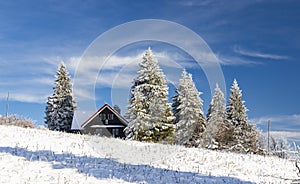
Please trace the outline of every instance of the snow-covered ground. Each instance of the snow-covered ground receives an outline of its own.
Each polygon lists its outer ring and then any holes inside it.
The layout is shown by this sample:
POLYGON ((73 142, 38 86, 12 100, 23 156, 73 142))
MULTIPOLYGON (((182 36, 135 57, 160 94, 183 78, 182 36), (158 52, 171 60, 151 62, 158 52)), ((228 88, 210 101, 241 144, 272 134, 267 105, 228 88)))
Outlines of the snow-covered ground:
POLYGON ((28 129, 14 127, 0 126, 0 182, 3 183, 151 183, 155 184, 160 183, 289 183, 298 178, 295 165, 293 161, 271 157, 258 156, 219 152, 202 149, 190 148, 175 146, 125 141, 117 139, 61 133, 46 130, 28 129))

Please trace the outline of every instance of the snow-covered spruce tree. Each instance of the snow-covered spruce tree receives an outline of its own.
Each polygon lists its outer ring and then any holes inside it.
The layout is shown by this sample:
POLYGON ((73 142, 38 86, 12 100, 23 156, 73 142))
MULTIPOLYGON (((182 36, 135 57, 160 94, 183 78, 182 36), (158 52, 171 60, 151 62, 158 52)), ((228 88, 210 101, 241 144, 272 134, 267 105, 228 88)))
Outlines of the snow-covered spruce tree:
POLYGON ((248 120, 247 113, 248 110, 244 104, 245 103, 242 99, 242 92, 239 87, 236 79, 234 79, 234 81, 231 87, 230 92, 231 90, 230 96, 228 101, 227 110, 227 116, 229 121, 235 126, 245 126, 248 124, 248 120))
POLYGON ((257 152, 258 148, 258 132, 255 127, 254 125, 250 125, 248 122, 247 109, 244 103, 245 103, 242 99, 242 92, 239 87, 237 82, 236 79, 235 79, 230 90, 231 91, 227 107, 227 119, 234 127, 233 136, 232 149, 236 151, 245 152, 257 152))
POLYGON ((226 108, 224 95, 218 85, 216 85, 215 91, 208 110, 207 119, 207 125, 206 130, 204 134, 204 146, 211 149, 223 149, 232 141, 233 127, 227 120, 226 117, 226 108))
POLYGON ((157 59, 154 56, 150 48, 145 52, 142 62, 139 65, 139 69, 137 72, 137 76, 134 80, 131 89, 131 96, 129 100, 129 105, 126 113, 126 117, 129 121, 129 125, 125 131, 127 139, 132 139, 142 141, 161 142, 167 138, 171 135, 174 129, 173 121, 174 117, 171 111, 171 106, 168 102, 168 89, 167 82, 165 76, 160 68, 159 68, 157 59))
POLYGON ((173 102, 173 112, 175 116, 175 127, 176 125, 175 134, 175 144, 178 144, 188 146, 199 146, 200 142, 201 135, 205 128, 205 121, 202 108, 203 102, 199 95, 201 94, 196 88, 194 83, 192 79, 192 75, 187 73, 185 70, 182 73, 181 79, 179 81, 179 86, 175 91, 177 94, 172 98, 173 102))
POLYGON ((148 125, 143 123, 146 119, 148 123, 151 119, 151 118, 147 113, 146 115, 146 111, 143 106, 143 97, 140 91, 136 89, 136 90, 133 91, 133 97, 128 109, 126 113, 126 117, 129 122, 128 126, 124 129, 126 137, 126 139, 135 140, 143 140, 145 132, 143 131, 148 129, 150 127, 146 128, 145 126, 148 125))
POLYGON ((67 71, 66 72, 66 67, 63 61, 60 65, 56 74, 56 78, 55 82, 54 93, 49 97, 48 97, 46 109, 45 113, 46 115, 45 120, 45 124, 47 124, 49 129, 51 130, 62 131, 69 131, 71 128, 74 111, 76 104, 75 106, 75 101, 73 100, 72 89, 71 79, 67 71))

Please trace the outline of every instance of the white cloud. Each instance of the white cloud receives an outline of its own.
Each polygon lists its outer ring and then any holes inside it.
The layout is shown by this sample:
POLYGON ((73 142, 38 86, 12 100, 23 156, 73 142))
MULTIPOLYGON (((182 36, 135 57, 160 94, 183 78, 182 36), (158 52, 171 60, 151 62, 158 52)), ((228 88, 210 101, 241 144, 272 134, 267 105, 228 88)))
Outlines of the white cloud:
POLYGON ((286 123, 291 124, 300 125, 300 114, 294 114, 292 115, 286 115, 270 116, 265 116, 263 117, 250 119, 250 121, 256 124, 262 124, 268 122, 269 119, 271 123, 286 123))
POLYGON ((200 1, 196 0, 186 0, 184 1, 179 1, 179 3, 177 4, 184 6, 207 6, 213 3, 212 2, 211 0, 204 0, 200 1))
POLYGON ((282 137, 290 141, 295 142, 300 145, 300 114, 293 114, 291 115, 283 115, 267 116, 256 118, 251 119, 249 120, 250 122, 255 124, 259 127, 265 129, 265 134, 266 136, 267 123, 270 119, 270 132, 271 136, 278 138, 282 137))
MULTIPOLYGON (((10 100, 15 101, 24 102, 41 103, 45 103, 47 97, 53 93, 52 89, 54 86, 55 75, 59 64, 63 59, 60 57, 39 57, 25 58, 24 60, 18 59, 14 59, 5 61, 1 60, 0 75, 0 86, 1 84, 0 93, 0 99, 5 99, 9 90, 10 93, 10 100)), ((73 72, 67 65, 67 69, 70 73, 74 73, 73 72)), ((67 64, 71 64, 71 62, 67 64)))
POLYGON ((30 91, 27 90, 29 89, 13 89, 15 90, 10 90, 6 91, 2 90, 0 93, 1 99, 6 99, 9 91, 9 100, 12 101, 26 102, 37 103, 45 103, 47 98, 47 91, 43 90, 36 90, 36 92, 30 91))
POLYGON ((223 9, 221 10, 232 9, 240 9, 249 5, 255 3, 255 1, 249 1, 251 2, 245 1, 241 1, 237 0, 231 1, 235 3, 228 3, 224 1, 212 0, 200 0, 202 1, 196 0, 187 0, 183 1, 179 1, 178 4, 182 6, 196 6, 206 8, 212 8, 210 7, 218 8, 218 10, 223 9))
POLYGON ((248 56, 252 57, 265 59, 280 60, 285 60, 290 58, 287 56, 272 54, 264 53, 253 51, 241 49, 240 47, 236 46, 233 48, 234 52, 235 52, 241 55, 248 56))
POLYGON ((103 87, 126 88, 130 87, 135 76, 135 74, 133 73, 128 73, 125 71, 126 72, 111 73, 113 72, 107 73, 102 74, 104 75, 100 75, 97 81, 97 83, 101 84, 103 87))
MULTIPOLYGON (((138 68, 138 63, 142 62, 142 57, 145 51, 141 51, 141 52, 131 55, 124 56, 114 55, 109 58, 99 57, 88 57, 82 58, 76 57, 72 57, 65 61, 66 65, 74 72, 74 78, 73 80, 76 88, 81 90, 75 93, 77 97, 89 98, 92 94, 89 90, 85 90, 85 86, 90 86, 95 85, 99 87, 127 88, 130 87, 135 76, 138 68)), ((180 75, 182 68, 189 68, 194 67, 198 64, 194 61, 188 60, 183 56, 177 53, 161 52, 154 52, 154 54, 158 60, 159 64, 163 69, 167 68, 169 70, 164 70, 167 77, 173 84, 175 80, 177 80, 180 75)))
MULTIPOLYGON (((80 62, 84 62, 84 65, 80 65, 86 67, 82 70, 92 71, 97 70, 95 71, 108 70, 117 70, 125 66, 129 66, 133 67, 137 65, 140 61, 141 62, 144 51, 142 51, 134 55, 124 56, 122 56, 114 55, 108 58, 103 57, 99 56, 95 57, 85 57, 84 59, 79 57, 70 57, 66 62, 65 60, 66 64, 71 68, 69 69, 76 70, 79 63, 80 62), (100 63, 101 68, 95 68, 95 63, 100 63)), ((183 56, 175 52, 176 53, 162 52, 155 52, 154 54, 157 59, 158 59, 160 67, 161 66, 163 66, 175 68, 180 68, 184 67, 186 68, 190 68, 195 66, 195 63, 193 63, 189 60, 183 56)), ((208 57, 212 57, 207 55, 208 56, 202 59, 205 60, 210 61, 208 57)))
MULTIPOLYGON (((12 99, 17 101, 43 103, 45 102, 46 97, 52 94, 52 89, 54 86, 55 75, 60 62, 64 61, 71 76, 76 90, 74 93, 77 98, 93 99, 94 91, 92 91, 86 86, 98 87, 127 88, 131 86, 133 78, 136 76, 136 72, 138 68, 138 64, 142 59, 145 50, 139 50, 133 54, 131 53, 125 56, 115 54, 108 58, 100 57, 86 57, 83 59, 77 56, 73 56, 68 58, 64 58, 56 56, 51 57, 35 58, 30 64, 25 61, 19 61, 15 64, 7 62, 0 62, 4 66, 0 69, 1 74, 6 76, 5 80, 0 80, 1 87, 0 93, 6 94, 9 91, 15 90, 12 99), (7 71, 15 71, 13 73, 7 71)), ((197 57, 201 58, 200 65, 189 56, 175 51, 169 51, 155 52, 154 50, 154 54, 158 60, 161 67, 164 71, 167 78, 170 83, 176 84, 179 79, 182 68, 195 68, 210 64, 210 63, 219 61, 222 65, 227 65, 242 64, 236 60, 231 60, 227 58, 222 58, 218 59, 213 53, 199 52, 197 57)))
POLYGON ((271 136, 275 138, 284 138, 292 142, 294 142, 298 144, 300 144, 300 132, 283 131, 271 131, 270 133, 270 137, 271 136))
POLYGON ((222 55, 218 56, 219 62, 222 65, 226 65, 224 66, 231 65, 254 65, 263 64, 261 63, 253 60, 249 60, 238 57, 232 56, 220 56, 222 55))

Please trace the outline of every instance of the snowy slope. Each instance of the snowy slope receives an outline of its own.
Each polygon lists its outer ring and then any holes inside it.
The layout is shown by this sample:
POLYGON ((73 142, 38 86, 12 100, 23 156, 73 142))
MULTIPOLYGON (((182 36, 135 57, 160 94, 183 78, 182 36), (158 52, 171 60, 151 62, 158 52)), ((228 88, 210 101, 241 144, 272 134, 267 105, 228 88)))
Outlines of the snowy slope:
POLYGON ((252 155, 244 155, 212 151, 208 150, 156 144, 133 142, 135 141, 125 141, 117 139, 101 138, 94 136, 87 136, 53 132, 47 130, 27 129, 16 127, 12 127, 0 126, 0 182, 3 183, 154 183, 253 183, 290 183, 294 179, 298 179, 295 166, 292 161, 280 159, 273 157, 267 157, 252 155))

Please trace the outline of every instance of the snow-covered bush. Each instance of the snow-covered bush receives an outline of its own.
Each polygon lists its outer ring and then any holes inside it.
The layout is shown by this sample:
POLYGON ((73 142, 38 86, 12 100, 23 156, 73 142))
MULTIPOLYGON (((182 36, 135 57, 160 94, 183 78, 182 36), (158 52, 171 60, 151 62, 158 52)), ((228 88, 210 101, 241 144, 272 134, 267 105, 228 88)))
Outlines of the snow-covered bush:
POLYGON ((291 151, 291 147, 287 140, 281 137, 282 138, 275 138, 271 136, 270 147, 271 154, 280 158, 288 158, 290 155, 291 151))
POLYGON ((18 117, 20 116, 14 115, 8 115, 10 116, 5 117, 7 116, 1 116, 0 119, 0 125, 17 126, 25 128, 34 128, 35 126, 33 122, 34 121, 28 118, 18 117))
POLYGON ((300 174, 300 165, 299 160, 296 160, 295 163, 295 165, 297 169, 297 172, 296 170, 298 177, 300 174))

